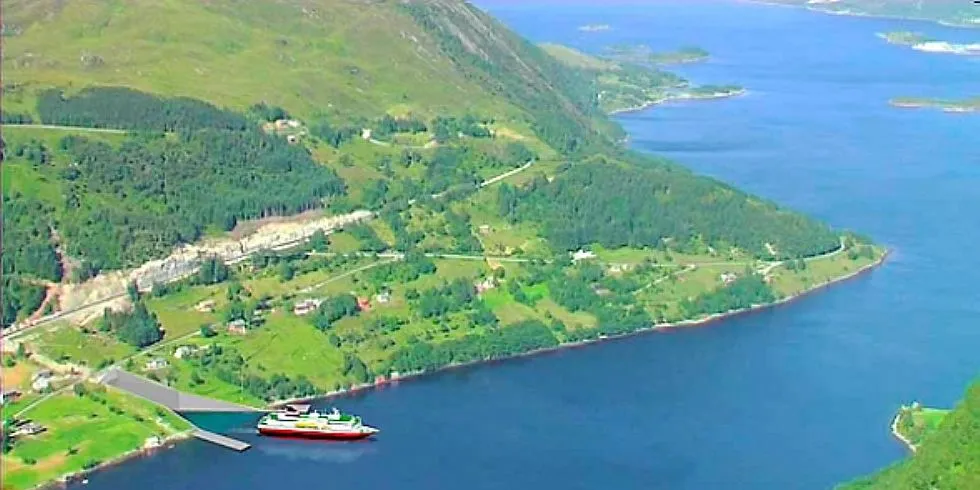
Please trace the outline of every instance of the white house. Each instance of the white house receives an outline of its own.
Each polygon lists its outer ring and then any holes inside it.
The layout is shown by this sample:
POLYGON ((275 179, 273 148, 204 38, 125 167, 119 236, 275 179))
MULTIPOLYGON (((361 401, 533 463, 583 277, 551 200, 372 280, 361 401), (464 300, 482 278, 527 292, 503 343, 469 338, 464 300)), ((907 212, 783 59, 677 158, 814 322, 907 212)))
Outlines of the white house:
POLYGON ((187 357, 193 354, 197 349, 191 346, 181 346, 176 349, 174 353, 174 357, 178 359, 182 359, 187 357))
POLYGON ((34 380, 32 384, 32 389, 37 392, 43 391, 49 388, 51 384, 51 377, 41 377, 34 380))
POLYGON ((578 261, 592 259, 596 258, 596 254, 593 251, 579 250, 572 254, 573 261, 578 261))
POLYGON ((165 359, 156 358, 151 360, 146 363, 146 369, 151 370, 156 370, 165 368, 169 365, 165 359))
POLYGON ((300 316, 306 315, 316 310, 321 304, 321 300, 317 299, 305 299, 298 302, 294 305, 293 312, 295 315, 300 316))

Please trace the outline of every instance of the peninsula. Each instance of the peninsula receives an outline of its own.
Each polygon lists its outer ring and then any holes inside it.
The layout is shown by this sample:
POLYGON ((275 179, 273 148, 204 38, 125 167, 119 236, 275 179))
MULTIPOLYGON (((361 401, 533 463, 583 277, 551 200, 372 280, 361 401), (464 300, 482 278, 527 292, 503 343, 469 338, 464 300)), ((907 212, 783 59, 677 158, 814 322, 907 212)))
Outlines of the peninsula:
MULTIPOLYGON (((650 66, 652 59, 650 53, 618 56, 593 56, 563 45, 551 44, 544 44, 540 47, 556 59, 570 67, 579 69, 593 75, 598 87, 597 100, 599 107, 609 115, 642 110, 655 105, 672 101, 699 100, 731 97, 745 94, 745 89, 736 85, 715 85, 693 86, 686 80, 672 73, 650 66), (629 59, 638 59, 643 61, 630 63, 629 59)), ((697 56, 698 52, 690 51, 690 56, 697 56)))
POLYGON ((890 105, 901 108, 927 108, 936 109, 951 113, 968 113, 980 111, 980 97, 956 100, 950 99, 928 98, 916 98, 904 97, 902 98, 896 98, 889 101, 890 105))
POLYGON ((892 434, 909 448, 912 454, 902 462, 889 467, 874 475, 840 486, 837 490, 881 490, 903 488, 941 488, 958 489, 977 488, 980 483, 980 404, 980 383, 974 383, 968 390, 963 400, 952 410, 940 410, 925 408, 917 403, 902 408, 892 423, 892 434))
POLYGON ((693 46, 682 47, 673 51, 658 52, 645 45, 616 45, 606 48, 606 55, 611 59, 627 63, 665 65, 701 62, 707 60, 711 54, 701 48, 693 46))
POLYGON ((861 234, 840 230, 666 161, 623 147, 624 130, 606 113, 688 92, 690 98, 738 94, 736 87, 693 87, 680 77, 657 69, 534 46, 463 0, 408 2, 173 0, 166 3, 36 0, 5 5, 3 125, 3 343, 4 483, 15 490, 30 488, 165 446, 190 430, 174 413, 104 384, 104 373, 126 371, 192 394, 258 408, 290 399, 342 393, 460 364, 487 361, 663 328, 704 324, 722 317, 776 305, 869 270, 883 261, 887 250, 861 234))
POLYGON ((927 37, 920 33, 904 31, 895 31, 897 32, 879 33, 878 36, 892 44, 907 46, 919 51, 931 53, 940 53, 962 55, 980 55, 980 43, 962 44, 952 43, 934 39, 927 37))

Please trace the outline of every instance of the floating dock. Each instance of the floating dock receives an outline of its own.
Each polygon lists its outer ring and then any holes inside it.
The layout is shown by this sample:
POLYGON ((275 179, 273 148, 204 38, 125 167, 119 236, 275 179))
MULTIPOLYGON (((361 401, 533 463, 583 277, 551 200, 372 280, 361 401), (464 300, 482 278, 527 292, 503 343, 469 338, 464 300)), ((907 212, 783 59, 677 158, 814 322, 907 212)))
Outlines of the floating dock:
POLYGON ((196 438, 222 446, 237 451, 241 452, 250 448, 251 446, 247 443, 222 435, 200 429, 195 429, 192 434, 196 438))

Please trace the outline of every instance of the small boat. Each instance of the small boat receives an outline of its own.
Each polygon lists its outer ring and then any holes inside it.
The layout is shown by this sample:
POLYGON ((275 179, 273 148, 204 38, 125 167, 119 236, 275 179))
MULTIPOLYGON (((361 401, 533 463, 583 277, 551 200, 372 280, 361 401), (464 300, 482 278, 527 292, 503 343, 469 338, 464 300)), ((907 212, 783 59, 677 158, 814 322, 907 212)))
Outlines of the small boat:
POLYGON ((311 405, 290 404, 279 410, 270 413, 262 417, 257 424, 257 430, 260 435, 315 439, 352 440, 368 438, 380 432, 378 429, 363 424, 360 417, 343 413, 334 407, 329 413, 321 413, 311 409, 311 405))

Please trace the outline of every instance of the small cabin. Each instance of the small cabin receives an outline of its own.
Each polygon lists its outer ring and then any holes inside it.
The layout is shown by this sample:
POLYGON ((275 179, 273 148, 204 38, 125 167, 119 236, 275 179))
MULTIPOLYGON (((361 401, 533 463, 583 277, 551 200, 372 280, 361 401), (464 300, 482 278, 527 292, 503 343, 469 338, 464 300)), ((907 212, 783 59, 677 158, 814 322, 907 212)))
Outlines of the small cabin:
POLYGON ((294 304, 293 313, 298 316, 303 316, 311 313, 315 311, 320 305, 321 301, 317 299, 305 299, 294 304))
POLYGON ((195 310, 199 312, 204 312, 209 313, 214 311, 215 307, 215 300, 206 300, 199 303, 195 306, 195 310))
POLYGON ((157 358, 151 360, 146 363, 146 370, 157 370, 167 368, 168 364, 166 360, 157 358))
POLYGON ((19 390, 12 389, 10 390, 6 390, 0 393, 0 405, 16 401, 18 399, 23 395, 19 390))
POLYGON ((174 353, 174 357, 178 359, 182 359, 188 357, 197 351, 193 346, 181 346, 176 349, 174 353))
POLYGON ((357 306, 360 311, 368 311, 371 309, 371 305, 369 299, 365 297, 357 297, 357 306))
POLYGON ((487 291, 491 290, 497 287, 497 282, 494 276, 490 276, 479 282, 475 286, 476 290, 478 294, 482 294, 487 291))
POLYGON ((245 321, 240 319, 227 323, 227 331, 232 334, 241 335, 247 334, 247 325, 245 321))

